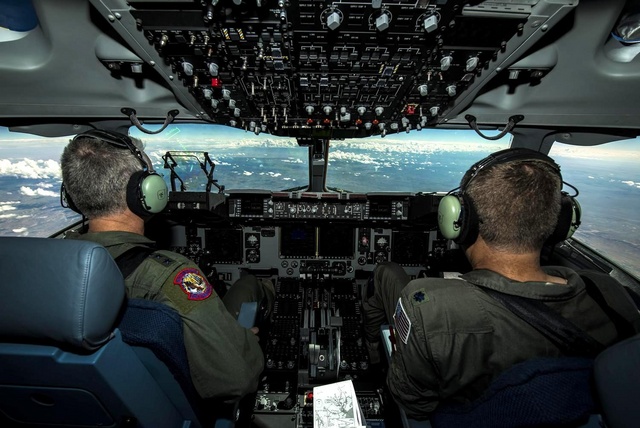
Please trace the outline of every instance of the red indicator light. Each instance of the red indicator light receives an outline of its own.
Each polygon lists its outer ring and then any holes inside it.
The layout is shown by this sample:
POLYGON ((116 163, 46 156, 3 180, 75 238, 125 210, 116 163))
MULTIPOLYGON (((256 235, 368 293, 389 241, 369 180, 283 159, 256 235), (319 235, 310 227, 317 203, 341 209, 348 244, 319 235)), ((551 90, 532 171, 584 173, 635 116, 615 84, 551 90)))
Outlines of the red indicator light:
POLYGON ((408 105, 407 104, 406 110, 406 114, 410 115, 415 114, 416 105, 410 105, 412 104, 408 105))
POLYGON ((215 77, 211 79, 211 86, 215 88, 220 88, 222 85, 222 83, 220 79, 215 77))

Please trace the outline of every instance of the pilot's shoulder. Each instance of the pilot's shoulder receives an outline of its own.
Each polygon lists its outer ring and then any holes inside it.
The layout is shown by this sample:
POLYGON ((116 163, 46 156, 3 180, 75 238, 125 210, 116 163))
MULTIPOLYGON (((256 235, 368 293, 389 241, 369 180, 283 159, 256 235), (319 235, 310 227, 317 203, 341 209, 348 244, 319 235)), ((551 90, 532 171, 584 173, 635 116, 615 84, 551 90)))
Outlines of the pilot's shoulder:
POLYGON ((162 282, 161 293, 169 300, 168 304, 183 313, 190 312, 198 303, 218 296, 204 274, 194 261, 178 253, 166 250, 158 250, 150 254, 146 262, 147 271, 153 275, 158 274, 158 280, 162 282))
POLYGON ((155 250, 148 256, 148 260, 169 268, 173 267, 173 268, 177 267, 181 265, 191 265, 195 266, 194 262, 188 258, 178 253, 172 251, 166 250, 155 250))
POLYGON ((470 328, 475 331, 480 330, 490 330, 490 320, 479 293, 483 293, 476 286, 458 278, 422 278, 411 281, 403 290, 401 296, 402 303, 406 310, 422 320, 429 320, 429 327, 432 332, 440 330, 449 331, 451 321, 455 324, 457 330, 470 328))
POLYGON ((403 294, 409 295, 418 290, 423 289, 429 291, 430 294, 434 296, 458 296, 462 297, 474 292, 472 291, 476 288, 463 279, 456 277, 439 278, 433 277, 421 278, 411 280, 403 290, 403 294))

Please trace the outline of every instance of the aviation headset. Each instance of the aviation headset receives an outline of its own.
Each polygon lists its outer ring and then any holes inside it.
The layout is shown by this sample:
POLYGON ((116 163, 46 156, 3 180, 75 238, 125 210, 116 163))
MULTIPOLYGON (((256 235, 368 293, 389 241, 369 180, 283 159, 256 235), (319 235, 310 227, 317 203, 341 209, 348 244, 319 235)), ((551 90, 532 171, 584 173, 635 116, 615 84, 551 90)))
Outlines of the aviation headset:
MULTIPOLYGON (((559 165, 553 159, 542 153, 530 149, 519 148, 502 150, 492 154, 476 163, 466 172, 459 188, 453 190, 440 200, 438 211, 438 225, 443 236, 461 245, 471 245, 477 240, 479 228, 479 219, 474 204, 466 192, 468 185, 478 174, 482 170, 500 164, 516 161, 541 161, 552 168, 559 175, 561 183, 563 183, 559 165)), ((561 207, 557 224, 555 230, 546 242, 552 245, 570 238, 580 224, 581 208, 575 197, 578 193, 574 186, 564 183, 576 190, 576 194, 572 196, 561 190, 561 207)))
MULTIPOLYGON (((91 130, 86 132, 76 135, 72 141, 81 138, 93 139, 121 149, 127 149, 138 159, 145 168, 132 174, 128 182, 126 193, 127 206, 135 214, 143 218, 162 211, 166 207, 168 200, 168 188, 163 178, 155 172, 151 161, 144 151, 138 148, 128 136, 119 133, 101 130, 91 130)), ((82 215, 82 213, 73 202, 63 183, 61 189, 61 204, 82 215)))

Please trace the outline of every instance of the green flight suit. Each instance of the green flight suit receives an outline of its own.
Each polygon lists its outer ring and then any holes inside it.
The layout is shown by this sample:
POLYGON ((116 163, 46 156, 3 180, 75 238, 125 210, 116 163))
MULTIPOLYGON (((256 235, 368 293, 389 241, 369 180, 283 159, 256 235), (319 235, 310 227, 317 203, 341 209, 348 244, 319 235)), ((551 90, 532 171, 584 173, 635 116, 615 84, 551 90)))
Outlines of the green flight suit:
MULTIPOLYGON (((221 399, 227 401, 237 400, 248 393, 256 391, 259 376, 263 369, 264 357, 256 336, 248 329, 241 327, 225 306, 196 265, 186 257, 170 251, 158 250, 145 260, 125 281, 127 297, 142 298, 160 302, 176 310, 182 316, 185 345, 192 381, 201 397, 221 399)), ((104 246, 114 259, 134 246, 153 247, 154 242, 138 234, 117 231, 82 234, 70 233, 67 238, 93 241, 104 246)), ((240 294, 255 297, 247 300, 260 302, 263 296, 263 284, 251 275, 240 279, 229 290, 233 299, 240 294), (240 293, 230 292, 239 289, 240 293)))
MULTIPOLYGON (((480 396, 496 376, 517 363, 536 357, 552 357, 561 356, 559 349, 539 332, 487 294, 475 284, 509 294, 540 300, 605 345, 613 344, 618 340, 616 328, 597 303, 587 295, 583 281, 575 271, 562 267, 544 267, 548 274, 567 279, 567 285, 541 282, 516 282, 489 270, 474 270, 457 279, 427 278, 413 280, 397 291, 405 277, 392 274, 399 268, 382 265, 377 268, 375 293, 365 305, 365 320, 375 319, 385 307, 396 301, 394 312, 387 315, 396 326, 396 351, 392 357, 387 382, 391 393, 410 418, 425 420, 443 399, 460 402, 468 402, 480 396)), ((636 307, 620 285, 613 280, 615 288, 620 287, 614 294, 618 297, 614 309, 637 328, 640 318, 636 307)), ((603 274, 608 283, 613 279, 603 274)), ((369 325, 367 331, 374 331, 369 325)))

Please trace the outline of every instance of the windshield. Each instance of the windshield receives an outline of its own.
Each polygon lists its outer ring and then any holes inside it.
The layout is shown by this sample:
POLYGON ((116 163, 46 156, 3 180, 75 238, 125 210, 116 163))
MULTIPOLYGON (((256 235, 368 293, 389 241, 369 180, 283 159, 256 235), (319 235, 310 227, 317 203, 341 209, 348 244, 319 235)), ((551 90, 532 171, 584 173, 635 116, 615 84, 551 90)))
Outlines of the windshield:
MULTIPOLYGON (((471 130, 445 130, 425 129, 419 132, 394 134, 381 138, 380 136, 331 142, 327 180, 327 187, 363 193, 396 191, 411 192, 445 192, 458 187, 461 179, 468 168, 476 162, 493 152, 508 148, 511 141, 511 134, 495 141, 485 140, 471 130)), ((496 135, 496 131, 487 135, 496 135)))
MULTIPOLYGON (((580 147, 558 143, 554 143, 549 155, 561 166, 564 181, 570 183, 579 190, 578 200, 582 208, 581 225, 574 235, 574 238, 594 249, 640 279, 640 215, 640 168, 640 153, 638 149, 639 139, 614 142, 592 147, 580 147)), ((565 186, 565 190, 573 195, 573 191, 565 186)))
MULTIPOLYGON (((483 140, 470 130, 450 131, 426 129, 420 132, 379 137, 331 142, 326 187, 354 192, 425 192, 446 191, 456 188, 464 172, 474 163, 492 152, 509 147, 510 137, 494 141, 483 140)), ((637 140, 629 140, 591 147, 581 147, 555 143, 550 154, 561 166, 564 180, 578 188, 580 192, 578 199, 583 208, 582 225, 573 237, 593 248, 635 276, 640 278, 640 219, 637 214, 640 210, 640 154, 637 140)), ((132 128, 131 135, 141 139, 157 170, 169 183, 170 171, 164 168, 163 156, 170 150, 201 154, 206 151, 216 167, 212 178, 227 189, 255 189, 278 190, 306 187, 308 183, 308 148, 299 146, 294 139, 247 132, 216 125, 174 125, 159 134, 149 135, 132 128)), ((80 219, 79 215, 60 206, 59 191, 61 182, 59 158, 70 137, 49 138, 11 132, 0 126, 0 234, 7 236, 49 236, 80 219)), ((204 190, 206 176, 191 156, 176 157, 176 171, 185 182, 188 190, 204 190)))

